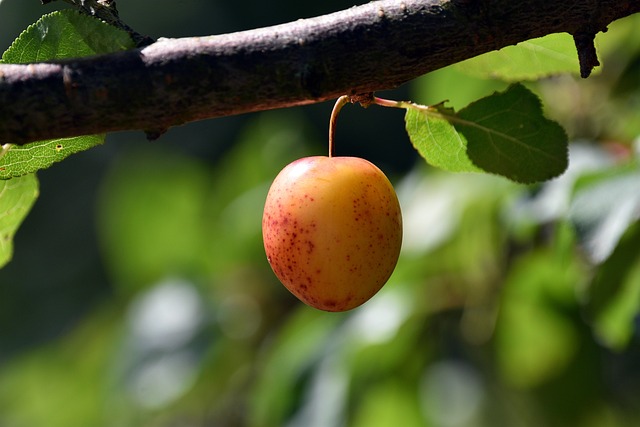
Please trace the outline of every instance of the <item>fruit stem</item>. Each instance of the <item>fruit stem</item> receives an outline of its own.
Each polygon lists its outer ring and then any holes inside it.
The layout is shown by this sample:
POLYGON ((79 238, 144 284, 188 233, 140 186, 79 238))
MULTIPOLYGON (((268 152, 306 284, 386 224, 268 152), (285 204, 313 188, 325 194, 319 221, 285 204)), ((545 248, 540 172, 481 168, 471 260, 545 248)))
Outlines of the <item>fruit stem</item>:
POLYGON ((338 115, 343 106, 350 102, 350 96, 344 95, 339 97, 336 102, 331 113, 329 125, 329 157, 334 157, 335 153, 335 146, 334 142, 335 136, 335 129, 338 115))
POLYGON ((407 103, 402 101, 395 101, 377 97, 373 97, 373 103, 377 105, 385 107, 398 108, 407 108, 407 103))

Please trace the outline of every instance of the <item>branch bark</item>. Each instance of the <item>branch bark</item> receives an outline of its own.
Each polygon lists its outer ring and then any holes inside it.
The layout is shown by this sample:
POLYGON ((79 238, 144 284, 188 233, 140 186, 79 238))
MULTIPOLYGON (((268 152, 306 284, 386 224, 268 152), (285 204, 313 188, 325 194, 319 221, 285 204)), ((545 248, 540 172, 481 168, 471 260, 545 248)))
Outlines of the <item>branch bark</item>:
POLYGON ((615 20, 640 11, 640 2, 636 0, 382 0, 327 15, 271 27, 217 36, 160 40, 146 47, 113 54, 80 59, 23 65, 0 64, 0 143, 22 144, 38 140, 123 130, 141 129, 151 136, 158 136, 170 127, 202 119, 308 104, 333 99, 345 94, 353 95, 394 88, 423 74, 483 53, 551 33, 566 32, 587 40, 615 20))

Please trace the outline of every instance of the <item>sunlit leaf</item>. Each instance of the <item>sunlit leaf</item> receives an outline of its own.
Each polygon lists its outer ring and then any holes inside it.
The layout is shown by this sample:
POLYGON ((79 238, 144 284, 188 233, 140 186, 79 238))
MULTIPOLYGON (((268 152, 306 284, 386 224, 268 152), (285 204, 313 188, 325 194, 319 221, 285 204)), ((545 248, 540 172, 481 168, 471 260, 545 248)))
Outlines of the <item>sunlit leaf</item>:
POLYGON ((517 182, 532 183, 547 180, 559 175, 566 169, 568 162, 568 143, 566 134, 560 125, 544 117, 539 99, 522 85, 516 83, 503 92, 497 93, 472 103, 457 113, 441 106, 425 107, 407 104, 406 127, 412 142, 423 157, 432 165, 451 171, 483 171, 503 176, 517 182))
POLYGON ((2 56, 2 63, 25 63, 86 56, 114 52, 131 48, 135 46, 129 35, 125 32, 99 20, 69 9, 47 14, 23 31, 2 56))
POLYGON ((441 106, 429 107, 440 114, 431 114, 430 110, 407 109, 405 120, 406 129, 414 146, 430 165, 452 172, 480 172, 481 170, 472 163, 467 154, 467 141, 447 119, 455 117, 454 111, 441 106))
POLYGON ((0 153, 0 179, 6 179, 17 177, 49 167, 53 163, 60 161, 72 154, 91 148, 104 142, 105 135, 103 134, 50 140, 31 143, 22 146, 7 144, 7 148, 0 153))
POLYGON ((31 208, 38 195, 38 183, 37 178, 33 175, 26 175, 22 177, 10 180, 0 180, 0 267, 4 266, 12 258, 13 244, 13 236, 31 208))
MULTIPOLYGON (((113 52, 134 47, 134 43, 127 33, 96 19, 72 10, 64 10, 46 15, 30 26, 19 36, 2 56, 2 63, 25 63, 79 57, 113 52)), ((74 153, 80 152, 104 142, 105 135, 95 135, 35 142, 20 146, 10 144, 11 141, 3 141, 4 149, 0 157, 0 179, 15 177, 46 168, 74 153)))
POLYGON ((489 52, 462 62, 456 65, 457 68, 470 75, 488 78, 497 78, 509 81, 534 80, 556 74, 567 73, 579 74, 579 65, 576 48, 572 37, 566 33, 558 33, 522 42, 513 46, 508 46, 496 51, 489 52))

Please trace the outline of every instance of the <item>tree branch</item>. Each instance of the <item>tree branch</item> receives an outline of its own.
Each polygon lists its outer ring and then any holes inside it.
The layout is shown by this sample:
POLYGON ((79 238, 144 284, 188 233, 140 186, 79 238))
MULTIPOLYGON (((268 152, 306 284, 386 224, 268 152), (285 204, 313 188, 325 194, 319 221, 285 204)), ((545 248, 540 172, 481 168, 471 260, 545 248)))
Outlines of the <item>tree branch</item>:
POLYGON ((550 33, 567 32, 580 38, 604 30, 610 22, 640 11, 640 2, 636 0, 438 0, 382 0, 324 16, 261 29, 216 36, 160 40, 146 47, 103 56, 25 65, 0 64, 0 142, 21 144, 38 140, 121 130, 140 129, 155 137, 172 126, 208 118, 314 103, 336 98, 344 94, 353 95, 393 88, 426 73, 480 54, 550 33))

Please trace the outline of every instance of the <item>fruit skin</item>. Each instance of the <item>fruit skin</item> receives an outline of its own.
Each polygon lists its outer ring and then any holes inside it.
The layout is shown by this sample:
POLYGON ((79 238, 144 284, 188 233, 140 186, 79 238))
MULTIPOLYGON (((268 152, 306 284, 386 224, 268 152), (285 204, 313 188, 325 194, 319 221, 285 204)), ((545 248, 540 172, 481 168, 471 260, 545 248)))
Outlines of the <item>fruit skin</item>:
POLYGON ((397 263, 402 241, 402 221, 400 205, 393 187, 383 172, 370 162, 361 158, 316 156, 299 159, 286 166, 274 180, 267 195, 262 222, 263 240, 267 258, 274 272, 287 289, 308 305, 324 311, 346 311, 361 305, 377 293, 390 277, 397 263))

